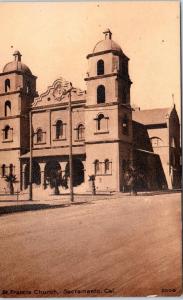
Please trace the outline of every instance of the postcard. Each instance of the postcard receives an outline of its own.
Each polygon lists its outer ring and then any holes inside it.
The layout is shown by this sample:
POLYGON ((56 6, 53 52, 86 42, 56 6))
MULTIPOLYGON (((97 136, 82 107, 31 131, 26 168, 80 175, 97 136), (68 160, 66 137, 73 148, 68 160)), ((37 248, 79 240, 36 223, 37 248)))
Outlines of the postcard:
POLYGON ((82 2, 12 2, 0 3, 1 42, 0 51, 0 233, 1 240, 0 253, 0 298, 83 297, 148 296, 180 296, 182 292, 182 239, 181 198, 181 99, 180 16, 180 1, 174 1, 86 1, 82 2))

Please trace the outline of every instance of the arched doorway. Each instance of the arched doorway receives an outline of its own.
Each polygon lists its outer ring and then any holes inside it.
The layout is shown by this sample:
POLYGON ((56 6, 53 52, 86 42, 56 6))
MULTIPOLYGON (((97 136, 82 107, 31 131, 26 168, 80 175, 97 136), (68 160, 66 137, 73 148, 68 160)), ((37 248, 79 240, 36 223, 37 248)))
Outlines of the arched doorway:
MULTIPOLYGON (((79 159, 73 159, 73 186, 77 186, 84 182, 84 166, 81 160, 79 159)), ((65 170, 65 174, 66 178, 68 178, 70 173, 69 170, 69 163, 67 163, 66 166, 65 170)))
MULTIPOLYGON (((41 183, 41 176, 40 167, 38 163, 39 162, 33 161, 32 164, 32 183, 34 183, 38 185, 42 184, 41 183)), ((24 188, 26 189, 28 187, 29 183, 29 173, 30 165, 28 162, 25 167, 25 172, 24 177, 25 175, 24 188)))
POLYGON ((52 188, 55 187, 56 183, 59 187, 61 184, 62 175, 61 172, 61 167, 58 161, 54 160, 53 160, 46 162, 45 170, 44 175, 45 173, 45 181, 44 179, 45 185, 45 189, 48 185, 52 188))

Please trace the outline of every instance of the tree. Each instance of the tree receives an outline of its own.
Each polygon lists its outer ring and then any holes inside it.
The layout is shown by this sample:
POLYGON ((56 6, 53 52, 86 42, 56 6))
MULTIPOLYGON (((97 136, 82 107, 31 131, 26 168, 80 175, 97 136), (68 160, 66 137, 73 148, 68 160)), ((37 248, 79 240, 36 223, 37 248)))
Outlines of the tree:
POLYGON ((54 195, 58 195, 60 194, 59 190, 59 186, 61 183, 61 171, 59 170, 54 170, 52 174, 52 181, 54 189, 54 195))
POLYGON ((138 173, 137 169, 134 167, 129 167, 126 171, 124 175, 125 184, 130 188, 130 193, 134 195, 137 195, 137 190, 138 180, 140 175, 138 173))
POLYGON ((13 185, 16 181, 16 175, 10 174, 8 175, 6 175, 5 180, 7 183, 8 181, 8 186, 10 194, 13 195, 14 193, 14 185, 13 185))
POLYGON ((64 175, 61 181, 61 185, 64 189, 68 189, 68 176, 64 175))
POLYGON ((95 195, 96 193, 95 180, 95 175, 89 175, 89 179, 87 180, 91 181, 92 187, 92 194, 95 195))

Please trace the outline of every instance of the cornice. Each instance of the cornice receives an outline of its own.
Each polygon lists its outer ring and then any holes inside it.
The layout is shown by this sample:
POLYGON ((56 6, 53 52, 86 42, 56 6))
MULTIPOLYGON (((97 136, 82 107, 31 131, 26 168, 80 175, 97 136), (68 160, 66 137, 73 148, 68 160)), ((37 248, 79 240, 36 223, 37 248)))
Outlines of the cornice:
POLYGON ((132 142, 130 142, 118 139, 112 139, 114 140, 109 140, 95 141, 91 141, 85 142, 86 145, 89 144, 87 145, 92 144, 101 144, 116 143, 123 143, 127 144, 132 145, 132 142))
POLYGON ((37 76, 23 72, 24 71, 20 72, 22 71, 13 70, 15 71, 12 71, 0 73, 0 77, 1 76, 12 74, 14 73, 18 75, 25 75, 29 77, 33 77, 33 78, 37 79, 37 76))
POLYGON ((121 50, 121 52, 117 50, 114 50, 110 49, 108 50, 102 51, 94 53, 91 53, 86 56, 87 60, 88 59, 91 57, 97 56, 105 54, 111 53, 118 56, 125 57, 128 61, 129 59, 121 50))
POLYGON ((116 72, 108 74, 94 76, 90 77, 87 77, 83 79, 86 81, 101 79, 109 77, 117 76, 119 74, 116 72))

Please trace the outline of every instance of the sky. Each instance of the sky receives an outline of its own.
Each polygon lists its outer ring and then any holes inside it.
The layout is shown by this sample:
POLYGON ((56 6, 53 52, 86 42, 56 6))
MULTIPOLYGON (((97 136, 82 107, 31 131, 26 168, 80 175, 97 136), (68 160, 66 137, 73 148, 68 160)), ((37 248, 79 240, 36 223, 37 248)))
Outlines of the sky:
POLYGON ((23 63, 29 66, 33 74, 37 76, 37 90, 39 94, 45 91, 48 85, 52 84, 57 78, 62 77, 72 82, 75 87, 86 89, 85 78, 88 65, 86 55, 92 51, 96 43, 104 38, 103 32, 107 27, 113 32, 113 40, 120 45, 124 53, 130 58, 129 65, 130 77, 133 83, 131 89, 131 103, 141 107, 141 109, 168 107, 173 104, 172 95, 174 93, 174 101, 180 116, 180 14, 178 1, 112 1, 100 2, 50 2, 24 3, 0 3, 1 44, 0 49, 0 72, 6 63, 13 60, 12 54, 16 50, 21 51, 23 63))

